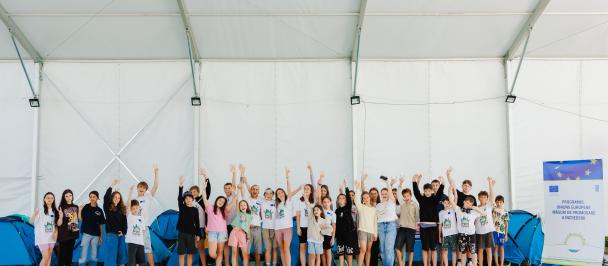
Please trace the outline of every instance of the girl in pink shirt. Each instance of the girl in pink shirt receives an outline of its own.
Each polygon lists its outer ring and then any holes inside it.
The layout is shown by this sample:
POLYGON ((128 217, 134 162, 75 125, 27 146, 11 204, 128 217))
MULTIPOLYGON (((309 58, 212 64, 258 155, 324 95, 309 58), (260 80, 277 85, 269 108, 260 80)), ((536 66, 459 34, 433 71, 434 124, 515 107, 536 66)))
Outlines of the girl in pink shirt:
MULTIPOLYGON (((206 226, 208 241, 208 248, 210 257, 216 260, 216 265, 222 265, 223 254, 225 242, 227 241, 227 228, 226 215, 234 206, 234 204, 227 204, 227 198, 223 196, 217 197, 214 204, 210 205, 207 199, 206 190, 207 182, 205 182, 201 191, 206 214, 207 214, 207 228, 206 226)), ((235 203, 236 199, 231 201, 235 203)), ((232 194, 236 196, 236 193, 232 194)))

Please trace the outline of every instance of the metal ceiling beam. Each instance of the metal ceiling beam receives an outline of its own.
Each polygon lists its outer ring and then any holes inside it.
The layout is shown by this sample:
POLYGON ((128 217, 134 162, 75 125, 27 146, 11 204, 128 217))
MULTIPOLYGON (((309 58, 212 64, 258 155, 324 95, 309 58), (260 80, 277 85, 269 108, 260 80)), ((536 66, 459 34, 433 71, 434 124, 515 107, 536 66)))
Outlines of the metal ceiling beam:
POLYGON ((351 61, 358 60, 358 56, 359 46, 361 34, 363 23, 365 17, 367 4, 367 0, 361 0, 357 23, 356 30, 355 38, 353 42, 353 47, 351 55, 351 61))
POLYGON ((10 16, 0 2, 0 19, 5 25, 11 35, 14 36, 21 45, 32 58, 36 63, 43 63, 43 58, 39 52, 35 48, 23 33, 10 16))
POLYGON ((199 53, 197 44, 191 30, 192 29, 190 19, 188 14, 187 14, 185 5, 183 0, 176 0, 180 10, 180 15, 188 38, 190 42, 192 55, 193 58, 196 63, 199 63, 201 58, 199 53))
POLYGON ((525 24, 519 32, 517 36, 514 41, 505 55, 505 60, 510 60, 514 58, 521 45, 526 39, 537 21, 543 13, 551 0, 540 0, 535 9, 528 19, 525 24))

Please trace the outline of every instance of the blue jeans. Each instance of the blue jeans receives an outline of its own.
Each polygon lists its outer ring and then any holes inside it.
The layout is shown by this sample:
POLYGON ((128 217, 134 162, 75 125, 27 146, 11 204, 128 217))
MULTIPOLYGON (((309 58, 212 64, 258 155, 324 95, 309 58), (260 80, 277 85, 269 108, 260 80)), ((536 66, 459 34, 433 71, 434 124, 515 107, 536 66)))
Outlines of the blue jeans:
POLYGON ((124 235, 119 237, 117 234, 110 233, 106 233, 104 241, 100 249, 103 251, 99 253, 102 260, 106 266, 115 266, 119 264, 126 265, 128 262, 127 252, 127 248, 124 235))
POLYGON ((397 225, 395 221, 391 221, 389 222, 382 222, 378 223, 378 238, 379 247, 382 258, 382 262, 383 266, 393 266, 395 259, 395 251, 394 249, 397 232, 397 225))
POLYGON ((94 236, 84 233, 83 232, 81 239, 81 255, 78 261, 79 265, 86 265, 87 259, 87 254, 90 246, 91 252, 91 253, 89 262, 92 262, 96 264, 97 260, 97 256, 99 241, 99 236, 94 236))

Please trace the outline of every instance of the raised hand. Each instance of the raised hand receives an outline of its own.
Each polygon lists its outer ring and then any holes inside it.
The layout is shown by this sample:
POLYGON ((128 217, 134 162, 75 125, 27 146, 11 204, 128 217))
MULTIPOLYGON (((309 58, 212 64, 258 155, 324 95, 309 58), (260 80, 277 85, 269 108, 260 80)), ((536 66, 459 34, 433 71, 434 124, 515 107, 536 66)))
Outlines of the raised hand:
POLYGON ((396 183, 397 183, 398 180, 395 178, 391 178, 390 181, 390 185, 392 186, 396 183))
POLYGON ((153 163, 153 170, 155 173, 159 171, 158 163, 153 163))
POLYGON ((418 176, 418 174, 414 174, 412 178, 412 182, 416 182, 417 183, 419 181, 418 176))
POLYGON ((236 164, 230 164, 230 172, 232 173, 236 173, 236 164))
POLYGON ((360 187, 361 185, 361 184, 359 180, 357 179, 355 179, 354 182, 354 186, 357 191, 360 187))
POLYGON ((284 174, 285 172, 285 177, 288 178, 289 178, 290 174, 290 169, 286 167, 285 166, 284 174))
POLYGON ((245 165, 241 163, 240 165, 239 163, 239 170, 242 176, 244 174, 246 169, 245 165))
POLYGON ((361 182, 366 182, 364 181, 368 178, 368 174, 366 173, 364 173, 362 177, 361 182))
POLYGON ((443 176, 439 176, 437 179, 439 180, 440 184, 443 184, 444 180, 444 177, 443 176))
POLYGON ((120 180, 118 179, 114 179, 111 184, 112 187, 114 187, 120 183, 120 180))
POLYGON ((446 171, 446 176, 451 176, 453 169, 450 165, 446 171))
POLYGON ((41 209, 42 208, 36 208, 34 211, 34 215, 38 215, 40 213, 41 209))
POLYGON ((183 175, 179 177, 178 184, 181 188, 182 187, 185 181, 185 175, 184 177, 183 175))
POLYGON ((312 165, 310 161, 308 162, 307 163, 307 169, 308 171, 312 171, 313 169, 312 170, 312 165))
POLYGON ((402 174, 399 179, 400 184, 403 184, 405 182, 405 178, 402 174))
POLYGON ((208 172, 206 168, 199 168, 199 176, 203 176, 206 180, 208 177, 208 172))

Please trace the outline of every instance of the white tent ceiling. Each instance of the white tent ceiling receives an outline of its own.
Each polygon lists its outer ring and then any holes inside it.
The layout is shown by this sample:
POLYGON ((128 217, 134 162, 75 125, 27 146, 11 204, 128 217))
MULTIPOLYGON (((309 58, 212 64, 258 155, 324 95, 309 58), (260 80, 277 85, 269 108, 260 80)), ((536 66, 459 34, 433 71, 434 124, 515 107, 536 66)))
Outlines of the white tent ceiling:
MULTIPOLYGON (((205 59, 333 59, 350 58, 353 46, 361 2, 354 0, 314 0, 306 1, 284 0, 184 0, 201 57, 205 59)), ((48 1, 38 0, 11 1, 0 0, 1 4, 37 50, 46 60, 145 59, 187 59, 186 37, 177 2, 172 0, 89 1, 67 0, 48 1)), ((516 36, 538 4, 538 0, 457 0, 453 1, 431 0, 369 0, 367 4, 363 26, 360 55, 364 59, 470 58, 502 57, 512 44, 516 36)), ((608 51, 608 2, 600 0, 552 0, 536 25, 530 40, 528 55, 532 57, 608 57, 608 51)), ((15 59, 16 55, 6 29, 0 26, 0 59, 15 59)))

